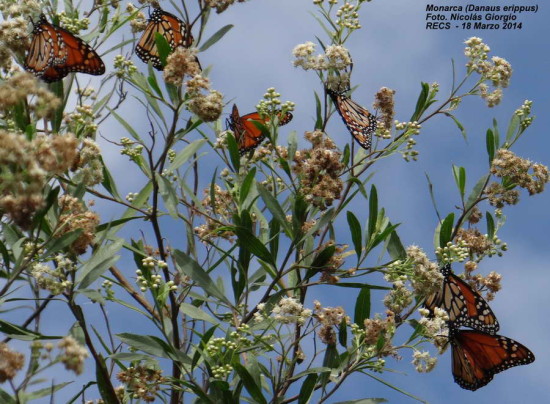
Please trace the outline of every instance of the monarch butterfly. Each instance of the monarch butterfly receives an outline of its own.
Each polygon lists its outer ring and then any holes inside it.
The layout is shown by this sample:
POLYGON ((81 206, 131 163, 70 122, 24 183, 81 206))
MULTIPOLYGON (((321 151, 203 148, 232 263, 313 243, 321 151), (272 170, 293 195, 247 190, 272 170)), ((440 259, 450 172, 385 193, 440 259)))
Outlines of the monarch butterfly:
POLYGON ((159 8, 155 8, 150 16, 148 24, 136 46, 136 53, 141 60, 146 63, 150 61, 155 69, 159 70, 163 70, 163 66, 161 61, 159 55, 155 39, 155 33, 158 33, 164 37, 173 51, 177 46, 190 47, 193 41, 193 38, 187 26, 176 16, 159 8))
POLYGON ((358 104, 344 94, 345 92, 338 92, 328 89, 327 92, 336 106, 337 110, 350 133, 363 149, 370 149, 372 142, 372 135, 375 131, 377 127, 377 122, 374 116, 369 111, 358 104))
MULTIPOLYGON (((226 122, 228 128, 234 132, 239 151, 241 155, 248 151, 256 148, 262 141, 265 137, 265 134, 252 122, 257 121, 265 125, 269 120, 264 119, 256 112, 250 113, 240 117, 236 104, 234 103, 230 117, 226 122)), ((292 120, 293 116, 289 111, 283 116, 279 116, 279 126, 285 125, 292 120)))
POLYGON ((450 327, 449 337, 452 349, 452 373, 455 381, 460 387, 473 391, 488 384, 492 380, 494 375, 512 367, 532 363, 535 359, 534 354, 527 348, 518 342, 505 336, 489 334, 473 330, 460 330, 450 327))
POLYGON ((61 80, 71 72, 79 72, 94 75, 101 75, 105 73, 105 65, 96 52, 86 43, 68 31, 47 21, 45 15, 41 14, 37 22, 33 23, 32 39, 30 47, 24 63, 24 68, 46 82, 53 82, 61 80))
POLYGON ((495 334, 499 329, 499 324, 494 314, 486 301, 463 280, 454 274, 449 263, 440 270, 444 277, 443 284, 440 290, 427 298, 424 304, 427 309, 433 313, 436 306, 443 309, 449 314, 449 323, 451 327, 467 326, 489 334, 495 334))

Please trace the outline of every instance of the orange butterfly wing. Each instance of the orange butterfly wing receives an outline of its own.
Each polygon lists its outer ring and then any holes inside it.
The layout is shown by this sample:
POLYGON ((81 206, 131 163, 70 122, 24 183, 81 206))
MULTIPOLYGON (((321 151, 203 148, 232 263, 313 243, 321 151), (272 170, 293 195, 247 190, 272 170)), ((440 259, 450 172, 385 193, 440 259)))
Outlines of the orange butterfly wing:
POLYGON ((497 319, 490 307, 480 294, 473 290, 468 284, 453 273, 449 264, 440 269, 444 277, 442 287, 438 292, 427 298, 424 304, 426 308, 433 313, 436 306, 445 310, 449 316, 449 323, 451 327, 467 326, 490 334, 495 334, 499 329, 499 324, 497 319))
POLYGON ((512 339, 499 335, 493 335, 473 330, 459 330, 451 328, 450 337, 452 348, 452 371, 455 382, 465 389, 475 390, 486 385, 492 380, 494 375, 512 367, 532 363, 535 359, 534 355, 527 347, 512 339))
POLYGON ((342 93, 337 92, 327 89, 327 92, 334 103, 338 112, 350 133, 360 146, 366 150, 370 149, 372 142, 372 135, 375 131, 377 127, 377 122, 374 116, 365 108, 364 108, 342 93))
POLYGON ((173 51, 178 46, 190 47, 193 41, 193 38, 188 28, 178 17, 159 8, 155 8, 149 19, 149 22, 139 41, 135 48, 137 56, 145 63, 151 62, 154 68, 158 70, 163 70, 163 66, 161 61, 159 55, 155 39, 155 33, 158 33, 164 37, 173 51))
POLYGON ((105 68, 104 63, 95 51, 86 43, 66 30, 62 28, 49 23, 44 15, 41 15, 38 21, 34 23, 33 34, 30 47, 24 63, 24 68, 38 77, 47 82, 52 82, 60 80, 66 76, 71 72, 80 72, 95 75, 99 75, 104 74, 105 68))
POLYGON ((44 15, 41 15, 38 21, 33 25, 32 38, 30 46, 24 62, 24 69, 38 76, 50 68, 56 58, 56 62, 63 61, 63 55, 60 48, 60 44, 57 31, 54 26, 48 23, 44 15))
MULTIPOLYGON (((262 142, 266 135, 254 124, 254 120, 265 125, 269 120, 262 119, 257 112, 250 113, 243 116, 240 116, 237 106, 234 103, 231 115, 227 122, 227 127, 233 131, 238 145, 239 151, 241 155, 250 150, 254 149, 262 142)), ((280 113, 279 120, 279 126, 285 125, 292 120, 293 116, 289 111, 284 116, 280 113)))

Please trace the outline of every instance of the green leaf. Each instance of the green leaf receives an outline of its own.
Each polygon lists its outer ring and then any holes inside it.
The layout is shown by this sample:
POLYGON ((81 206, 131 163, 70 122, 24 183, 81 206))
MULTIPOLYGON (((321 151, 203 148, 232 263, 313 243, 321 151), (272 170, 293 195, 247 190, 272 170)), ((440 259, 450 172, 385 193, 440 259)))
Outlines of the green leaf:
POLYGON ((333 256, 336 250, 336 245, 330 245, 321 250, 311 263, 310 267, 306 273, 304 280, 307 280, 313 277, 314 275, 322 270, 333 256))
POLYGON ((275 265, 274 257, 272 256, 270 252, 267 248, 251 231, 243 227, 239 226, 234 228, 234 230, 238 238, 239 245, 245 248, 253 254, 259 258, 273 265, 275 265))
POLYGON ((311 397, 318 379, 318 375, 314 373, 307 376, 301 387, 298 400, 298 404, 307 404, 311 397))
POLYGON ((83 230, 81 229, 77 229, 64 234, 59 237, 51 238, 46 244, 44 248, 45 252, 44 257, 51 256, 60 251, 64 249, 70 245, 82 234, 83 230))
POLYGON ((102 356, 98 355, 96 362, 96 378, 98 385, 98 389, 103 400, 108 403, 120 403, 117 397, 112 384, 108 377, 109 373, 102 356))
POLYGON ((216 325, 206 331, 201 337, 200 343, 198 347, 196 347, 195 352, 193 356, 191 365, 191 369, 195 368, 199 360, 202 355, 202 351, 201 350, 205 348, 208 342, 214 334, 214 333, 218 326, 216 325))
POLYGON ((453 172, 454 178, 462 200, 463 200, 465 194, 466 176, 466 172, 464 167, 461 167, 453 165, 452 168, 453 168, 453 172))
POLYGON ((239 201, 241 205, 242 205, 248 196, 251 188, 255 181, 256 169, 255 167, 252 167, 249 172, 248 172, 241 185, 240 190, 239 201))
POLYGON ((395 229, 391 234, 387 242, 387 248, 388 253, 393 260, 404 259, 406 256, 406 251, 395 229))
POLYGON ((286 219, 286 215, 282 208, 275 197, 263 186, 258 183, 257 188, 259 193, 268 210, 270 211, 274 218, 278 220, 280 225, 282 226, 287 236, 291 237, 292 233, 291 225, 286 219))
POLYGON ((450 213, 443 221, 440 228, 439 239, 439 246, 442 248, 446 246, 448 242, 452 241, 451 239, 454 223, 454 213, 450 213))
POLYGON ((263 395, 260 387, 256 383, 253 378, 245 367, 241 364, 237 362, 233 362, 233 367, 238 374, 246 389, 254 400, 258 403, 263 404, 267 404, 267 401, 263 395))
POLYGON ((94 253, 90 259, 77 271, 77 275, 76 284, 78 284, 78 289, 86 289, 110 267, 114 265, 120 258, 118 254, 124 243, 124 239, 120 238, 115 238, 113 242, 107 245, 101 246, 95 249, 94 253))
POLYGON ((470 210, 471 208, 476 202, 481 195, 490 177, 489 173, 488 175, 482 176, 478 181, 474 187, 472 191, 468 197, 465 208, 466 210, 470 210))
POLYGON ((11 338, 21 340, 27 341, 43 339, 61 339, 61 336, 47 336, 31 331, 19 326, 3 320, 0 320, 0 331, 11 338))
POLYGON ((218 321, 209 315, 203 310, 191 304, 187 303, 180 303, 179 307, 180 311, 191 318, 207 322, 213 324, 218 324, 218 321))
POLYGON ((115 199, 120 200, 122 199, 119 194, 117 189, 116 184, 107 166, 103 161, 103 159, 100 155, 100 158, 102 163, 103 179, 102 184, 104 188, 108 191, 110 195, 114 197, 115 199))
POLYGON ((165 206, 169 213, 172 218, 177 219, 179 218, 177 208, 178 202, 178 198, 175 190, 170 181, 165 177, 155 172, 155 176, 159 187, 159 192, 163 200, 165 206))
POLYGON ((446 112, 444 112, 444 114, 452 119, 460 131, 464 139, 467 140, 467 135, 466 131, 464 127, 461 123, 453 114, 446 112))
POLYGON ((376 230, 376 225, 378 217, 378 202, 376 186, 372 185, 371 188, 369 200, 369 212, 368 231, 367 240, 370 241, 374 234, 376 230))
POLYGON ((370 318, 371 300, 370 287, 363 287, 359 292, 356 302, 355 306, 354 323, 360 325, 364 324, 364 320, 370 318))
POLYGON ((165 37, 161 34, 157 32, 154 33, 155 37, 154 38, 157 48, 159 58, 162 64, 162 66, 166 66, 166 60, 172 50, 170 45, 165 37))
POLYGON ((429 84, 422 82, 421 85, 422 88, 416 103, 415 111, 410 120, 412 122, 417 121, 418 119, 424 111, 426 107, 426 104, 427 98, 429 94, 429 84))
MULTIPOLYGON (((73 382, 65 382, 59 384, 37 390, 33 392, 21 394, 24 402, 33 400, 48 396, 53 396, 53 393, 72 383, 73 382)), ((4 401, 1 402, 4 403, 4 401)))
POLYGON ((7 392, 0 388, 0 402, 4 403, 5 404, 17 404, 17 403, 7 392))
POLYGON ((110 355, 109 354, 109 358, 121 361, 126 361, 130 362, 135 361, 147 361, 151 359, 150 355, 138 353, 124 352, 120 352, 110 355))
POLYGON ((190 160, 195 153, 206 143, 206 139, 200 139, 192 142, 182 150, 178 152, 176 156, 173 161, 168 168, 169 171, 174 171, 180 167, 181 165, 190 160))
MULTIPOLYGON (((134 348, 154 356, 169 359, 177 359, 171 346, 157 337, 153 336, 128 333, 115 334, 122 342, 134 348)), ((178 353, 182 354, 184 353, 180 352, 178 353)), ((189 359, 188 363, 190 363, 189 359)))
POLYGON ((494 219, 489 211, 486 212, 487 231, 488 239, 492 241, 495 235, 495 224, 494 219))
POLYGON ((491 165, 494 158, 495 152, 495 137, 492 130, 488 129, 486 133, 486 145, 487 151, 489 158, 489 165, 491 165))
POLYGON ((345 318, 343 318, 339 326, 338 339, 339 342, 342 347, 347 347, 347 323, 345 318))
POLYGON ((228 136, 226 137, 227 147, 229 154, 230 159, 234 172, 238 173, 240 169, 240 154, 239 152, 236 138, 233 136, 228 136))
POLYGON ((347 219, 351 234, 352 239, 358 260, 360 260, 362 252, 362 241, 361 226, 359 221, 355 215, 351 211, 347 211, 347 219))
MULTIPOLYGON (((338 368, 339 364, 340 364, 338 351, 337 350, 336 345, 328 345, 325 351, 325 354, 323 360, 323 367, 333 369, 338 368)), ((321 373, 323 374, 320 377, 320 382, 324 387, 329 380, 330 375, 330 371, 321 373)))
POLYGON ((515 134, 516 133, 520 123, 520 118, 517 114, 513 114, 508 126, 506 136, 505 142, 507 145, 511 145, 514 141, 516 139, 513 139, 515 134))
POLYGON ((206 292, 210 295, 219 299, 231 307, 231 304, 224 294, 216 285, 209 276, 208 274, 199 264, 186 254, 179 250, 174 250, 173 257, 175 258, 177 269, 185 275, 187 275, 195 282, 206 292))
POLYGON ((128 123, 120 116, 114 111, 113 110, 109 110, 112 115, 128 132, 135 140, 141 143, 143 143, 138 133, 134 130, 132 126, 128 123))
POLYGON ((203 52, 220 40, 229 30, 233 28, 233 27, 232 23, 221 28, 215 33, 207 40, 204 43, 199 49, 200 52, 203 52))
POLYGON ((316 114, 315 129, 317 129, 321 130, 323 127, 323 118, 322 107, 320 99, 317 93, 317 92, 314 91, 314 95, 316 108, 316 114))

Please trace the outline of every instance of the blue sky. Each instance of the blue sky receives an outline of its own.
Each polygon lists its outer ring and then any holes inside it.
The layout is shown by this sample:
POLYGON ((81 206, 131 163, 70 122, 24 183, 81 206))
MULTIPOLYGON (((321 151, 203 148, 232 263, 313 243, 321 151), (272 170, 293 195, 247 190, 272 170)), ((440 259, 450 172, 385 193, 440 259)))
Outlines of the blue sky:
MULTIPOLYGON (((459 201, 451 170, 451 164, 466 166, 469 176, 467 185, 470 189, 487 167, 485 148, 485 132, 495 118, 504 126, 511 114, 526 98, 534 101, 533 112, 538 118, 513 150, 519 155, 550 165, 550 142, 547 130, 550 125, 550 107, 549 88, 550 56, 548 41, 550 11, 543 6, 537 14, 522 14, 523 29, 511 31, 483 31, 467 30, 429 31, 425 29, 425 1, 377 0, 363 6, 361 17, 362 29, 356 32, 347 44, 354 59, 353 84, 359 86, 354 95, 355 100, 370 108, 374 94, 382 85, 396 90, 396 119, 404 121, 411 116, 422 81, 440 83, 442 99, 448 91, 451 80, 451 59, 455 60, 459 77, 464 67, 463 43, 468 37, 478 36, 491 46, 491 54, 503 57, 513 65, 514 74, 500 106, 489 110, 479 98, 467 98, 457 114, 469 133, 467 144, 450 119, 438 118, 428 121, 417 140, 421 158, 415 163, 407 163, 396 156, 375 166, 376 175, 373 180, 378 189, 380 202, 393 222, 401 222, 400 235, 405 245, 418 244, 433 258, 433 231, 437 223, 428 192, 425 173, 429 174, 434 185, 438 205, 442 212, 449 213, 459 201)), ((388 358, 387 365, 399 372, 381 376, 401 388, 432 403, 498 403, 541 402, 550 395, 547 371, 550 367, 550 354, 547 343, 550 327, 547 317, 550 254, 549 217, 547 213, 550 195, 546 193, 532 197, 522 194, 520 205, 504 209, 508 220, 499 237, 509 245, 509 251, 504 257, 485 261, 479 269, 484 275, 495 269, 503 275, 503 288, 491 305, 501 324, 501 333, 522 342, 534 352, 536 360, 533 364, 514 368, 497 375, 489 385, 475 392, 463 390, 452 381, 449 352, 442 356, 436 369, 431 374, 417 374, 411 364, 410 353, 406 352, 400 363, 388 358)), ((226 101, 234 99, 242 113, 251 112, 268 87, 276 87, 284 99, 297 103, 293 121, 281 131, 281 137, 293 130, 301 137, 304 131, 312 129, 314 120, 313 91, 321 92, 322 88, 314 73, 296 69, 291 64, 291 52, 296 44, 326 37, 309 12, 316 11, 311 0, 253 0, 230 7, 225 13, 212 16, 206 37, 228 23, 236 25, 223 40, 199 56, 203 66, 213 65, 210 77, 214 87, 224 94, 226 101)), ((349 380, 334 397, 334 401, 370 397, 385 397, 392 403, 414 402, 365 376, 358 375, 349 380)), ((114 174, 133 169, 111 144, 102 141, 106 161, 114 174)), ((342 305, 351 308, 354 300, 345 295, 331 295, 321 290, 312 294, 326 305, 342 305)), ((329 128, 329 133, 341 147, 349 140, 350 135, 336 116, 329 128)), ((118 125, 112 123, 101 129, 102 135, 116 141, 126 135, 118 125)), ((128 178, 121 186, 121 194, 138 191, 138 179, 128 178)), ((363 206, 351 206, 363 223, 365 219, 363 206)), ((127 331, 128 320, 115 325, 115 332, 127 331)), ((343 226, 339 229, 343 242, 349 241, 347 229, 343 226)), ((114 212, 102 212, 102 218, 107 221, 114 212)), ((132 117, 137 123, 144 116, 136 114, 132 117)), ((110 312, 115 318, 118 310, 110 306, 110 312)), ((143 64, 136 58, 136 65, 145 71, 143 64)), ((383 294, 374 294, 373 299, 382 300, 383 294)), ((51 325, 53 334, 57 324, 56 320, 51 325)), ((454 4, 468 4, 459 0, 454 4)))

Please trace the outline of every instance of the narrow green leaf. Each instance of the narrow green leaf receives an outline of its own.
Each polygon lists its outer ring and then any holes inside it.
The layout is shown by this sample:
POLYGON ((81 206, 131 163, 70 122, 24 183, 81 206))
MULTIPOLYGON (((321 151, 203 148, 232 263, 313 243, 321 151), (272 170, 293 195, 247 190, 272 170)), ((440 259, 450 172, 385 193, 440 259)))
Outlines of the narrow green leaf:
POLYGON ((273 257, 277 257, 279 248, 280 230, 280 225, 279 221, 274 217, 269 223, 269 229, 270 233, 269 238, 270 239, 269 244, 270 252, 273 257))
POLYGON ((203 52, 220 40, 229 30, 233 28, 233 27, 232 23, 221 28, 208 39, 203 44, 199 49, 200 52, 203 52))
POLYGON ((178 202, 178 198, 175 190, 170 180, 163 176, 155 172, 155 176, 159 187, 159 192, 163 200, 165 206, 170 216, 175 219, 179 219, 177 208, 178 202))
POLYGON ((514 136, 516 133, 520 123, 520 118, 517 114, 513 114, 508 126, 506 136, 505 142, 507 145, 511 145, 514 141, 514 136))
POLYGON ((393 260, 402 259, 406 258, 406 251, 395 229, 390 236, 387 242, 387 248, 388 253, 393 260))
POLYGON ((470 210, 472 206, 480 197, 490 177, 489 173, 488 175, 482 176, 478 181, 474 187, 472 191, 468 197, 466 204, 466 210, 470 210))
POLYGON ((174 250, 173 254, 179 271, 188 276, 210 295, 219 299, 231 307, 231 304, 224 294, 216 285, 209 276, 207 272, 194 260, 183 252, 179 250, 174 250))
POLYGON ((367 240, 370 241, 374 234, 376 230, 376 225, 378 217, 378 203, 377 192, 376 187, 372 184, 369 199, 369 212, 368 231, 367 240))
POLYGON ((307 280, 311 278, 317 273, 321 271, 326 265, 331 258, 333 257, 336 250, 336 245, 329 245, 320 252, 317 255, 312 262, 310 266, 311 266, 306 273, 304 280, 307 280))
POLYGON ((352 239, 358 260, 360 260, 362 253, 362 235, 361 226, 359 221, 352 211, 347 211, 347 219, 351 234, 352 239))
MULTIPOLYGON (((59 384, 40 389, 29 393, 24 393, 20 395, 23 400, 23 402, 37 399, 49 396, 53 396, 53 393, 72 383, 73 382, 65 382, 59 384)), ((4 403, 4 401, 1 402, 4 403)))
POLYGON ((274 218, 278 220, 280 225, 282 226, 287 236, 291 237, 292 233, 292 230, 290 225, 286 219, 286 215, 282 208, 275 197, 263 186, 258 183, 257 188, 259 193, 268 210, 270 211, 274 218))
POLYGON ((77 275, 76 284, 78 285, 78 289, 86 289, 97 279, 111 266, 115 264, 120 258, 118 254, 124 243, 124 239, 120 238, 115 238, 113 242, 95 249, 94 253, 90 259, 78 270, 77 275))
POLYGON ((98 355, 96 362, 96 380, 98 384, 98 389, 103 400, 107 403, 120 403, 117 397, 112 384, 107 375, 109 374, 103 358, 101 355, 98 355))
POLYGON ((307 404, 311 397, 318 379, 318 375, 314 373, 307 376, 301 387, 298 400, 298 404, 307 404))
POLYGON ((492 130, 488 129, 486 133, 486 146, 489 159, 489 165, 491 165, 494 158, 495 152, 495 138, 492 130))
POLYGON ((453 171, 454 178, 461 197, 463 199, 465 194, 466 174, 464 167, 461 167, 453 165, 452 167, 453 171))
POLYGON ((214 334, 214 333, 218 326, 216 325, 206 331, 201 337, 200 343, 199 345, 195 350, 195 352, 193 356, 191 365, 191 369, 194 369, 198 363, 202 355, 202 351, 206 346, 208 342, 214 334))
POLYGON ((417 100, 415 111, 412 116, 410 120, 411 122, 415 121, 419 120, 418 119, 424 111, 428 95, 429 95, 429 84, 422 82, 421 85, 421 91, 417 100))
POLYGON ((166 66, 166 60, 169 55, 172 51, 171 46, 163 35, 157 32, 154 33, 155 37, 154 38, 157 48, 159 58, 162 64, 162 66, 166 66))
POLYGON ((364 320, 370 318, 371 300, 370 287, 363 287, 359 292, 356 302, 355 306, 354 323, 360 325, 364 324, 364 320))
POLYGON ((40 334, 19 326, 3 320, 0 320, 0 332, 14 339, 22 340, 27 341, 43 339, 59 339, 63 337, 59 336, 47 336, 40 334))
POLYGON ((274 258, 271 254, 269 250, 265 246, 251 231, 246 228, 240 226, 233 228, 238 238, 239 244, 244 247, 253 254, 264 261, 273 265, 275 264, 274 258))
POLYGON ((116 184, 107 166, 103 161, 102 157, 100 156, 101 161, 102 163, 103 179, 102 184, 104 188, 108 191, 110 195, 114 197, 115 199, 120 200, 122 199, 119 194, 117 189, 116 184))
POLYGON ((226 137, 227 147, 231 163, 233 167, 234 172, 239 172, 240 168, 240 154, 239 152, 236 138, 233 136, 228 136, 226 137))
POLYGON ((341 346, 345 348, 347 347, 347 323, 345 318, 343 318, 339 326, 338 339, 341 346))
POLYGON ((115 334, 121 341, 129 346, 154 356, 164 358, 172 359, 174 356, 171 347, 157 337, 146 335, 142 335, 127 333, 115 334))
POLYGON ((492 241, 495 235, 495 224, 494 219, 492 215, 489 211, 486 212, 487 231, 488 239, 492 241))
POLYGON ((143 144, 142 140, 139 135, 127 121, 125 120, 114 111, 113 110, 109 110, 112 115, 127 131, 135 140, 143 144))
POLYGON ((179 307, 180 311, 191 318, 207 322, 215 325, 218 324, 218 321, 209 315, 203 310, 191 304, 187 303, 180 303, 179 307))
POLYGON ((317 92, 314 91, 314 95, 316 108, 316 114, 315 129, 322 129, 323 125, 323 117, 321 101, 317 93, 317 92))
POLYGON ((450 213, 444 220, 441 225, 440 229, 439 238, 439 246, 443 248, 447 245, 448 242, 452 241, 451 238, 452 233, 454 224, 454 213, 450 213))
POLYGON ((0 402, 4 403, 5 404, 15 404, 17 403, 7 392, 0 388, 0 402))
POLYGON ((241 364, 237 362, 233 362, 233 367, 238 374, 246 389, 255 401, 260 404, 267 404, 267 401, 263 395, 260 387, 256 383, 253 378, 245 367, 241 364))
POLYGON ((251 188, 255 181, 256 169, 255 167, 252 167, 250 171, 248 172, 241 185, 240 189, 240 193, 239 200, 241 205, 242 205, 248 196, 251 188))
POLYGON ((169 171, 174 171, 180 167, 184 163, 190 161, 193 155, 206 143, 206 139, 200 139, 192 142, 182 150, 178 152, 176 156, 168 168, 169 171))
POLYGON ((466 131, 464 127, 461 123, 453 114, 446 112, 444 114, 452 119, 460 131, 465 141, 466 139, 467 141, 467 135, 466 131))
POLYGON ((42 257, 51 256, 64 249, 70 245, 80 236, 83 231, 82 229, 78 229, 64 234, 59 237, 51 238, 46 244, 44 248, 45 252, 42 257))

